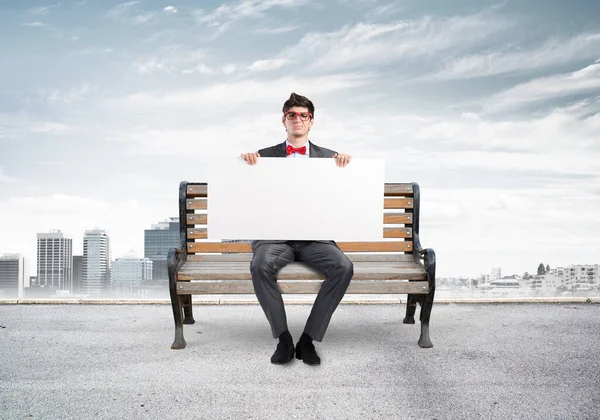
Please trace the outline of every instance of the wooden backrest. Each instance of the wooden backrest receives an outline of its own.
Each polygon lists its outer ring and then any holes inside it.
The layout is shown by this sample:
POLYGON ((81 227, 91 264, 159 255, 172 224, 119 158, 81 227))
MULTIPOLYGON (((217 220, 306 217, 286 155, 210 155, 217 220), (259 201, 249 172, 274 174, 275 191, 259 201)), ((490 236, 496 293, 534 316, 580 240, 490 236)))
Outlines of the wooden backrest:
MULTIPOLYGON (((364 252, 413 253, 413 238, 418 236, 419 190, 418 185, 414 183, 386 183, 384 189, 383 240, 375 242, 336 242, 343 252, 364 252)), ((206 183, 190 183, 183 181, 180 186, 180 199, 179 206, 181 237, 181 246, 186 249, 188 254, 211 253, 252 253, 250 241, 234 242, 229 241, 217 242, 207 241, 208 205, 208 187, 206 183)))

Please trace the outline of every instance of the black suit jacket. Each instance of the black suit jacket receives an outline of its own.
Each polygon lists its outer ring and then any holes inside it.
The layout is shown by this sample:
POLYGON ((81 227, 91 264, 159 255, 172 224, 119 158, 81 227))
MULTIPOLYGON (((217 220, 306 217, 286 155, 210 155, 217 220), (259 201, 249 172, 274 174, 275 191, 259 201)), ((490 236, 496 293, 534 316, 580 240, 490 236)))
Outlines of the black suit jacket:
MULTIPOLYGON (((258 150, 260 157, 276 157, 285 158, 287 157, 286 148, 286 142, 285 142, 266 148, 258 150)), ((332 158, 336 152, 332 150, 320 147, 309 141, 309 158, 332 158)), ((280 243, 287 242, 284 240, 256 240, 251 243, 253 251, 260 245, 268 243, 280 243)), ((332 241, 319 241, 317 242, 330 243, 336 243, 332 241)))

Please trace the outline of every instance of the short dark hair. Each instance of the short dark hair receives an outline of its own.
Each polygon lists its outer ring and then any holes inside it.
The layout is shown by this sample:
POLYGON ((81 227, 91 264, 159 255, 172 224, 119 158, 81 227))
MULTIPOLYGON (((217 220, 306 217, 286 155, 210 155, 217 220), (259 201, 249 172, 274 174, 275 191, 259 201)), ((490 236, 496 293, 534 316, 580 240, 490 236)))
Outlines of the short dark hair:
POLYGON ((306 97, 295 93, 291 93, 289 99, 285 101, 284 105, 282 110, 284 114, 292 107, 304 107, 308 109, 312 116, 311 119, 314 118, 314 106, 312 102, 306 97))

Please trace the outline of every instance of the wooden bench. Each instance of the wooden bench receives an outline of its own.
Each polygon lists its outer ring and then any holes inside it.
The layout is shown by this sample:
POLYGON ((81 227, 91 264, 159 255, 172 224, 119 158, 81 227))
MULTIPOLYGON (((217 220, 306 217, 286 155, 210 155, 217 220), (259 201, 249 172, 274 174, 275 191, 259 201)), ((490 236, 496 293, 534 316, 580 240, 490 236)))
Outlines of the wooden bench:
MULTIPOLYGON (((385 183, 384 191, 383 240, 375 242, 337 242, 338 246, 350 257, 354 266, 354 275, 346 294, 408 294, 404 324, 415 324, 414 318, 417 302, 420 306, 421 333, 417 345, 427 348, 433 346, 429 337, 429 322, 435 291, 435 254, 433 249, 422 249, 419 239, 419 219, 420 197, 418 184, 385 183)), ((183 349, 187 345, 183 335, 183 324, 193 324, 192 294, 254 294, 250 270, 252 255, 251 245, 247 242, 207 242, 207 220, 208 187, 206 183, 191 183, 183 181, 179 188, 180 248, 170 250, 168 254, 168 268, 171 299, 175 324, 175 338, 171 349, 183 349)), ((324 276, 301 263, 293 262, 281 270, 278 277, 278 283, 282 293, 305 294, 317 293, 324 276)))

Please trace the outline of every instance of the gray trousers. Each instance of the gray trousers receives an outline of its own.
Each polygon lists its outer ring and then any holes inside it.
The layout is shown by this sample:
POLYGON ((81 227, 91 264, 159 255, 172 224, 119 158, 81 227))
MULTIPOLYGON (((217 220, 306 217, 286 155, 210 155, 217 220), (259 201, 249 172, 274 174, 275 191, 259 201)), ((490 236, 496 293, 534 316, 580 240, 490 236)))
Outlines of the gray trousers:
POLYGON ((322 340, 334 312, 349 286, 353 273, 353 264, 334 242, 300 241, 288 241, 281 243, 266 243, 258 245, 253 251, 253 258, 250 265, 254 290, 261 306, 270 324, 274 338, 278 338, 280 334, 288 329, 284 303, 277 282, 277 275, 280 270, 292 261, 302 262, 322 273, 326 276, 314 303, 306 324, 304 332, 318 342, 322 340))

